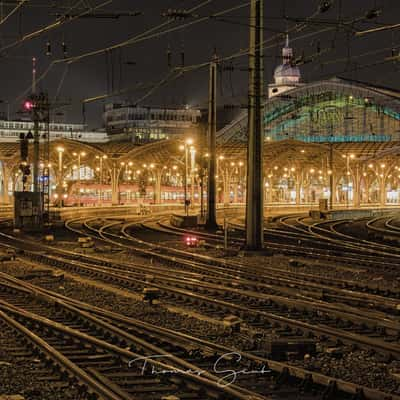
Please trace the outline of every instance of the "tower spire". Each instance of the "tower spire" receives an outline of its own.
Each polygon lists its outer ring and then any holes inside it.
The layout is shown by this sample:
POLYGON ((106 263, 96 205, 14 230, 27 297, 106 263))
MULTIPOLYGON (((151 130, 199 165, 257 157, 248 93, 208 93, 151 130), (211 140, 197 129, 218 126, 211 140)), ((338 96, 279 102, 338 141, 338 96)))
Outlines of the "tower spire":
POLYGON ((35 94, 36 92, 36 59, 34 56, 32 59, 32 94, 35 94))
POLYGON ((293 52, 292 48, 289 47, 289 36, 290 35, 286 34, 285 47, 283 47, 282 51, 283 63, 286 64, 290 64, 292 61, 293 56, 293 52))

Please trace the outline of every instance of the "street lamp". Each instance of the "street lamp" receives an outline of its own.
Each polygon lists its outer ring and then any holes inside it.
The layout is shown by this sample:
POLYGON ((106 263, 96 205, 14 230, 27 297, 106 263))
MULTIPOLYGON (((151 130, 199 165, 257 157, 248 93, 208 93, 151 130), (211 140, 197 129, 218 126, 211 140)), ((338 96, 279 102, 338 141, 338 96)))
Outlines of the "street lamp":
POLYGON ((100 164, 99 169, 100 175, 99 180, 100 178, 100 184, 98 202, 100 206, 102 202, 102 192, 103 174, 103 160, 107 159, 107 155, 103 155, 103 156, 96 155, 96 159, 98 159, 100 164))
POLYGON ((57 196, 58 204, 59 207, 62 207, 62 185, 63 165, 63 153, 65 149, 63 147, 59 146, 58 148, 57 146, 58 158, 58 175, 59 173, 58 182, 58 192, 57 196))
POLYGON ((185 212, 186 216, 188 216, 188 212, 189 200, 187 199, 188 183, 188 166, 189 150, 190 148, 193 144, 193 140, 189 138, 188 137, 183 145, 179 146, 180 150, 185 152, 185 163, 184 184, 184 204, 185 212))
POLYGON ((81 157, 87 156, 85 152, 81 152, 79 153, 73 152, 73 156, 76 157, 77 157, 78 164, 77 169, 78 167, 78 207, 82 206, 81 205, 81 177, 80 179, 81 171, 81 157))
POLYGON ((347 188, 346 193, 346 208, 348 208, 349 204, 349 175, 350 177, 349 165, 350 159, 354 159, 356 155, 352 154, 345 154, 347 155, 342 155, 342 158, 346 158, 346 184, 347 188))

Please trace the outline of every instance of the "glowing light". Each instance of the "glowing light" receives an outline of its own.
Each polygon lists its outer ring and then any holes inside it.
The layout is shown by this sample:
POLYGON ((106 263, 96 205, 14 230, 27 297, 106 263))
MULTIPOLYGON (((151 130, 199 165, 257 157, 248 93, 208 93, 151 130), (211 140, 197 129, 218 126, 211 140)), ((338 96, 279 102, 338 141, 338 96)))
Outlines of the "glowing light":
POLYGON ((192 247, 196 246, 198 245, 198 241, 197 237, 193 236, 186 236, 184 239, 185 242, 187 246, 192 247))
POLYGON ((27 100, 25 101, 23 106, 25 110, 30 111, 33 109, 34 105, 34 104, 31 100, 27 100))

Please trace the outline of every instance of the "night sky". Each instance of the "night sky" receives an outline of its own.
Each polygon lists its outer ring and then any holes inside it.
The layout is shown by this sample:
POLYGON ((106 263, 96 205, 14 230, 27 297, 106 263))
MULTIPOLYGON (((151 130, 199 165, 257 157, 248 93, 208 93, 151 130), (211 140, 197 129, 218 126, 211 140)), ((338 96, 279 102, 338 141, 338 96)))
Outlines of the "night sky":
MULTIPOLYGON (((280 63, 281 49, 284 39, 278 32, 289 31, 296 58, 306 62, 300 66, 304 82, 328 78, 336 75, 400 89, 399 75, 400 62, 382 62, 393 53, 399 54, 400 29, 354 37, 353 32, 388 24, 400 23, 400 0, 360 0, 334 1, 330 10, 322 14, 316 14, 320 0, 265 0, 265 39, 270 40, 265 51, 265 82, 270 82, 276 65, 280 63), (362 19, 368 11, 377 8, 383 11, 378 18, 352 23, 348 22, 362 19), (314 14, 312 23, 295 28, 303 20, 314 14), (369 56, 358 57, 369 51, 369 56), (322 30, 326 32, 311 35, 322 30)), ((2 89, 0 111, 5 113, 8 101, 11 105, 12 117, 18 117, 24 93, 31 83, 31 59, 34 55, 38 60, 38 77, 42 74, 52 62, 63 58, 61 43, 65 41, 69 58, 125 41, 168 20, 163 14, 169 9, 189 9, 205 2, 200 0, 110 0, 107 5, 93 12, 98 13, 130 13, 137 11, 141 15, 121 17, 117 19, 95 18, 81 18, 66 22, 31 39, 18 43, 21 37, 53 23, 60 14, 75 15, 106 1, 104 0, 30 0, 0 25, 2 61, 1 65, 2 89), (51 44, 52 55, 46 56, 47 41, 51 44)), ((60 102, 72 103, 63 108, 64 116, 57 116, 69 122, 83 122, 82 100, 139 84, 148 85, 159 81, 168 74, 167 49, 170 48, 173 66, 181 66, 181 52, 185 52, 185 66, 208 62, 215 48, 219 56, 226 57, 248 47, 248 23, 249 5, 217 19, 213 18, 186 28, 103 54, 85 58, 66 66, 63 62, 54 64, 38 86, 49 93, 52 100, 58 92, 60 102)), ((206 106, 208 86, 208 68, 201 68, 165 85, 143 101, 143 105, 169 106, 174 105, 206 106)), ((219 77, 219 104, 245 105, 247 89, 247 56, 225 63, 219 77)), ((86 121, 92 129, 102 127, 101 115, 105 102, 116 101, 126 99, 134 105, 149 89, 129 92, 123 96, 111 98, 86 105, 86 121)), ((199 8, 187 19, 174 21, 157 32, 205 17, 220 11, 247 3, 239 0, 214 0, 199 8)), ((3 17, 13 10, 16 2, 10 1, 3 6, 3 17)))

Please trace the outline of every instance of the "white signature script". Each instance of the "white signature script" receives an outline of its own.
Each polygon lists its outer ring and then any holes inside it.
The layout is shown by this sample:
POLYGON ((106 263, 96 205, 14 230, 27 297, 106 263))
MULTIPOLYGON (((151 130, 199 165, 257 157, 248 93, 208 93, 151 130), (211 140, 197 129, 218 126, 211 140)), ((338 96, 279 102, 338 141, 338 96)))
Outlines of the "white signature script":
MULTIPOLYGON (((242 360, 242 355, 237 352, 231 352, 222 355, 215 361, 212 368, 212 372, 219 376, 223 375, 217 382, 219 386, 224 387, 228 386, 234 383, 240 375, 253 375, 258 374, 263 375, 271 372, 267 365, 263 365, 258 369, 241 368, 239 365, 242 360), (227 360, 233 364, 238 364, 236 369, 221 366, 226 363, 227 360)), ((141 372, 143 376, 146 371, 153 375, 183 374, 201 376, 207 374, 209 371, 202 369, 182 369, 170 366, 164 369, 159 367, 154 361, 160 362, 162 358, 167 358, 174 357, 171 355, 153 355, 149 356, 142 356, 129 361, 128 366, 131 367, 135 364, 141 365, 141 372)))

